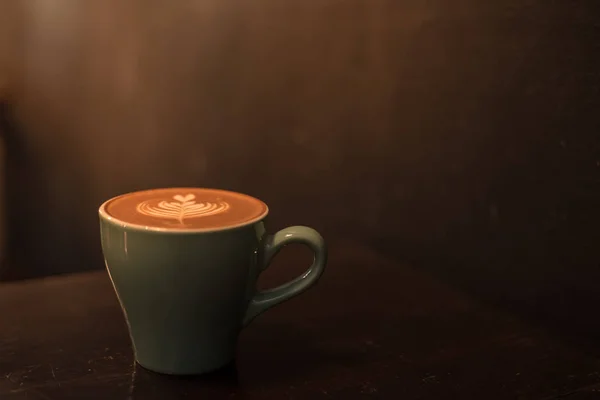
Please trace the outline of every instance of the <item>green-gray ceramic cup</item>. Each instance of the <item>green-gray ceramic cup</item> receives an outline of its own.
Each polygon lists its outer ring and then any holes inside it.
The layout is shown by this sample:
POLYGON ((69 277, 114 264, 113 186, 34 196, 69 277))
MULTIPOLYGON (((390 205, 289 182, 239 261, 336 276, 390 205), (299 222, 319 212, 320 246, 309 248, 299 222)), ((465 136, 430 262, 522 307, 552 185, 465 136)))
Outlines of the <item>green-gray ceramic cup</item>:
POLYGON ((265 218, 269 209, 253 220, 230 227, 221 227, 206 229, 176 229, 145 226, 121 220, 108 213, 106 208, 111 198, 99 208, 102 248, 106 266, 126 319, 136 360, 142 367, 160 373, 176 375, 195 375, 217 370, 233 361, 239 332, 260 313, 303 292, 318 281, 324 270, 327 259, 327 248, 322 236, 312 228, 300 226, 286 228, 272 235, 265 232, 265 218), (305 273, 292 281, 270 290, 257 291, 256 284, 259 275, 277 252, 290 243, 306 244, 315 254, 313 263, 305 273))

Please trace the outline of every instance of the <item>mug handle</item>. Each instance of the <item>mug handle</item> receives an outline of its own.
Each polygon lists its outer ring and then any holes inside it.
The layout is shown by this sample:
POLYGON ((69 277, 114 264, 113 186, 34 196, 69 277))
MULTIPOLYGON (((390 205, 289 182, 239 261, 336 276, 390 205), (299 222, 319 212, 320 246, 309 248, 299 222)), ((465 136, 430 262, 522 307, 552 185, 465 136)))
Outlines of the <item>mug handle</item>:
POLYGON ((273 235, 267 236, 262 245, 262 255, 259 267, 259 273, 266 270, 274 256, 285 246, 292 243, 299 243, 307 245, 314 253, 314 259, 312 265, 305 273, 291 281, 271 289, 261 291, 255 294, 249 303, 243 322, 244 326, 248 325, 255 317, 272 307, 302 293, 317 282, 323 273, 327 260, 327 247, 323 238, 317 231, 309 227, 301 226, 293 226, 281 230, 273 235))

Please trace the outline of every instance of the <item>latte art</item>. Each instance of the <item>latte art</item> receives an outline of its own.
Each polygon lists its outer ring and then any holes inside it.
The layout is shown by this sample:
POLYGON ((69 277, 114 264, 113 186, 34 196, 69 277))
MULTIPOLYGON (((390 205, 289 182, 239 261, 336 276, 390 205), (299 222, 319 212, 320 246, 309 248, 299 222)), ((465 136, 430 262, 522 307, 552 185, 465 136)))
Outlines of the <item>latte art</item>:
POLYGON ((268 212, 268 208, 264 202, 244 194, 225 190, 187 187, 172 187, 146 190, 124 194, 107 201, 100 207, 100 214, 112 219, 119 224, 131 224, 146 230, 159 230, 188 231, 222 229, 238 227, 257 222, 265 218, 268 212))
POLYGON ((136 208, 137 212, 147 216, 168 219, 173 219, 184 225, 185 218, 199 218, 222 213, 228 210, 230 206, 227 202, 222 201, 214 203, 212 202, 203 202, 197 203, 195 200, 196 196, 193 194, 177 195, 173 196, 174 201, 161 201, 155 206, 151 205, 151 201, 144 201, 138 204, 136 208))

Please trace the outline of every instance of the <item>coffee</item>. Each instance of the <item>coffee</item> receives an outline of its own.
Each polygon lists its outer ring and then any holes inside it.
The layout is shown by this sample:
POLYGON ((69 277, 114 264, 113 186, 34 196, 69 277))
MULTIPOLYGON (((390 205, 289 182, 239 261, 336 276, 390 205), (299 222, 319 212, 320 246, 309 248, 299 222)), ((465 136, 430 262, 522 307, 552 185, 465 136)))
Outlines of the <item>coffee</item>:
POLYGON ((135 192, 123 195, 110 200, 105 204, 104 209, 109 216, 126 223, 148 227, 172 229, 211 229, 232 227, 254 222, 264 217, 268 211, 266 204, 255 198, 239 193, 222 190, 198 188, 164 188, 135 192))
POLYGON ((99 215, 101 244, 106 268, 126 320, 136 362, 145 368, 155 372, 174 375, 188 375, 202 374, 233 364, 239 332, 256 317, 267 310, 302 293, 317 282, 324 271, 327 259, 327 248, 321 234, 306 226, 291 226, 270 234, 263 221, 269 210, 262 201, 239 193, 210 189, 173 188, 152 190, 126 194, 107 201, 100 206, 99 215), (274 256, 286 246, 293 243, 307 245, 314 254, 312 265, 298 277, 272 289, 258 291, 257 282, 262 271, 266 270, 274 256))

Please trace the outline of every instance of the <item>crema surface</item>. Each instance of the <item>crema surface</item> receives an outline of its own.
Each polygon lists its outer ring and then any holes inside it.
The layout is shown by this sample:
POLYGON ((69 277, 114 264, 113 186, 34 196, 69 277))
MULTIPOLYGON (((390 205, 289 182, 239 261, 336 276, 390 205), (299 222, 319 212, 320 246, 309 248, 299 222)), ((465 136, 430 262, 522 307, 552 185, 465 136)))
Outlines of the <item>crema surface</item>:
POLYGON ((198 188, 166 188, 135 192, 119 196, 109 201, 105 207, 106 213, 114 218, 127 223, 151 227, 181 229, 208 229, 232 227, 257 220, 266 215, 268 209, 265 203, 248 195, 223 190, 198 188))

